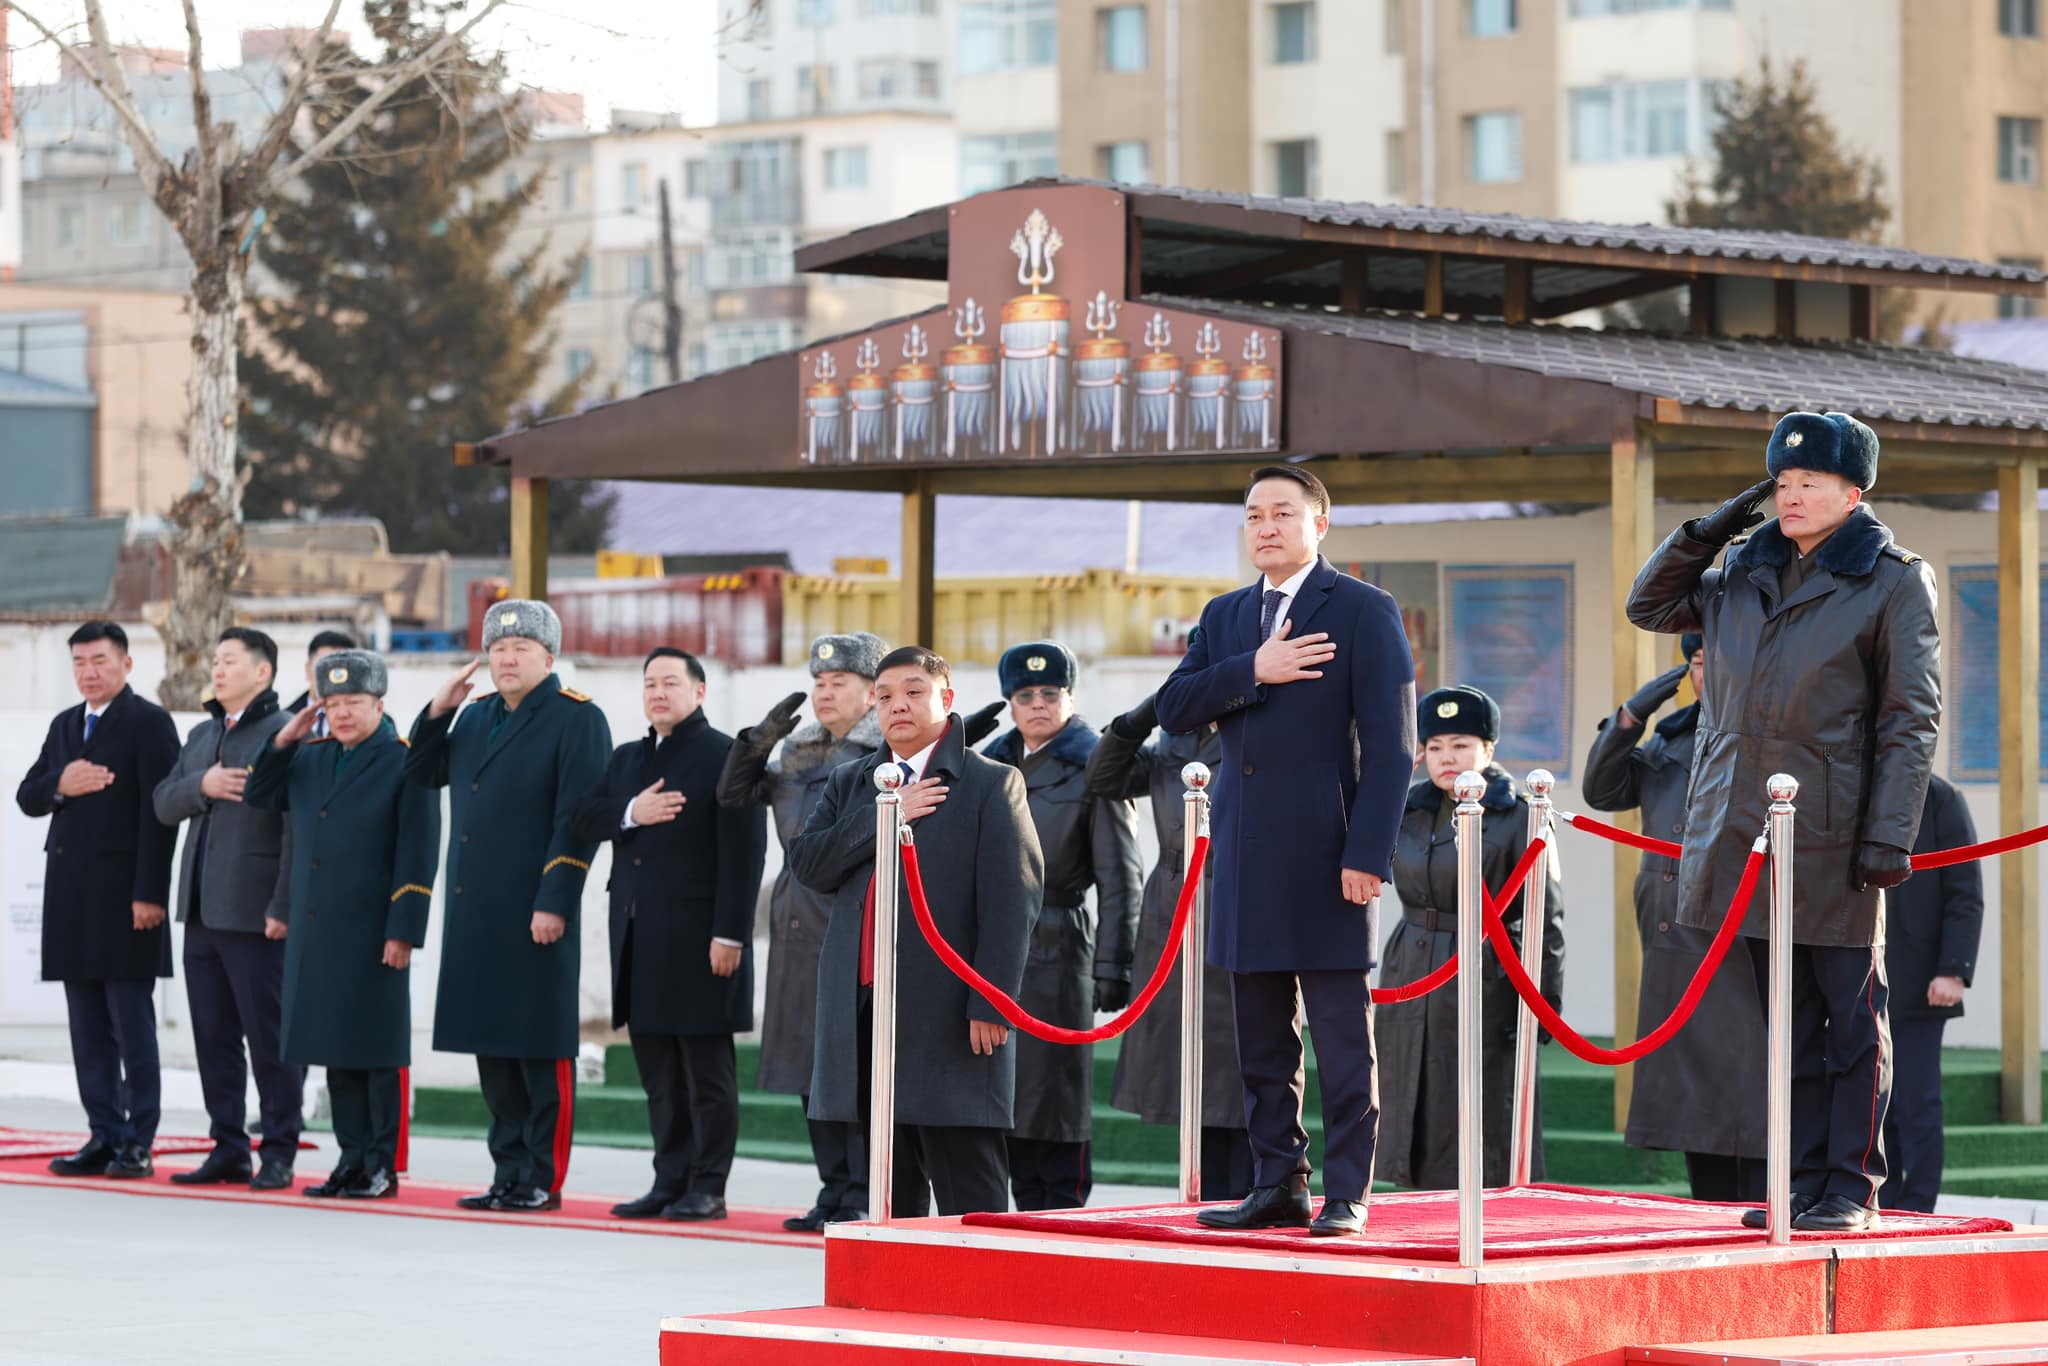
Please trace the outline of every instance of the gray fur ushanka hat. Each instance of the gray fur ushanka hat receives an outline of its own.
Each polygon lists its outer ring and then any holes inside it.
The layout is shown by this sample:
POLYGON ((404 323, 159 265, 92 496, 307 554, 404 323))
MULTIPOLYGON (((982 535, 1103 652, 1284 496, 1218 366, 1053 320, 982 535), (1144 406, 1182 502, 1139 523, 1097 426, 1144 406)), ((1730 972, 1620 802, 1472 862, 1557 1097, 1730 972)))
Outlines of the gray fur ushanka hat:
POLYGON ((560 654, 562 631, 559 615, 547 603, 536 600, 507 599, 489 604, 484 617, 481 647, 486 650, 499 639, 517 637, 532 639, 551 655, 560 654))

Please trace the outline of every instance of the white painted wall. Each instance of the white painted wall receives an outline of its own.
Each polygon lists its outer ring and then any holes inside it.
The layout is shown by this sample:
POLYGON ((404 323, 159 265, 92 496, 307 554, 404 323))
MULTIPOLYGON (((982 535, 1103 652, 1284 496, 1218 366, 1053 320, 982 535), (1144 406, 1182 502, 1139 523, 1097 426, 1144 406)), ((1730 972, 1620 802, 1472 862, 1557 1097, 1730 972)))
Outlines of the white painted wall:
POLYGON ((1056 64, 958 77, 955 86, 955 123, 962 136, 978 136, 1057 129, 1059 122, 1059 76, 1056 64))
POLYGON ((1405 116, 1403 55, 1385 51, 1385 0, 1321 0, 1316 6, 1316 61, 1276 65, 1273 59, 1273 13, 1267 0, 1254 0, 1249 9, 1248 51, 1251 55, 1252 188, 1265 195, 1276 192, 1272 143, 1311 138, 1317 142, 1319 197, 1342 200, 1383 201, 1413 197, 1413 189, 1396 196, 1389 188, 1399 180, 1399 169, 1387 166, 1386 133, 1402 128, 1405 116))

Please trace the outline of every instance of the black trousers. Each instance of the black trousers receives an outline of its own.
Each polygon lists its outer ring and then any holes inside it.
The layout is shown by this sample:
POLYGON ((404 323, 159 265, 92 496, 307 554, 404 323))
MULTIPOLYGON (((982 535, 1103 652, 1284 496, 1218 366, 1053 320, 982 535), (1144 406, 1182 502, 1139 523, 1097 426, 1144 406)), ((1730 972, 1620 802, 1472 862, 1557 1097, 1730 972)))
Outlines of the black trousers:
MULTIPOLYGON (((1007 1211, 1010 1202, 1008 1161, 1004 1130, 977 1126, 936 1126, 897 1124, 893 1129, 890 1215, 899 1219, 930 1215, 934 1202, 940 1215, 1007 1211)), ((870 991, 861 989, 858 1044, 861 1126, 867 1126, 871 1093, 872 1012, 870 991)))
MULTIPOLYGON (((861 1125, 834 1121, 807 1120, 811 1144, 821 1185, 815 1206, 824 1210, 845 1210, 866 1212, 868 1208, 868 1163, 866 1131, 861 1125)), ((799 1097, 808 1115, 809 1096, 799 1097)))
POLYGON ((654 1149, 654 1190, 673 1198, 689 1193, 723 1197, 736 1150, 739 1127, 739 1104, 733 1035, 677 1035, 632 1031, 628 1038, 647 1098, 654 1149))
POLYGON ((64 981, 73 1062, 79 1093, 93 1137, 117 1146, 130 1143, 151 1146, 160 1120, 161 1087, 152 980, 94 980, 64 981))
POLYGON ((574 1119, 575 1059, 515 1059, 481 1056, 477 1058, 480 1087, 492 1117, 486 1141, 495 1163, 495 1184, 521 1185, 559 1194, 569 1163, 574 1119))
MULTIPOLYGON (((1892 1087, 1892 1053, 1883 947, 1837 947, 1794 944, 1791 963, 1791 1159, 1793 1192, 1815 1198, 1837 1194, 1864 1206, 1876 1206, 1887 1173, 1883 1131, 1892 1087)), ((1751 958, 1760 1000, 1769 1015, 1768 943, 1750 940, 1751 958)))
POLYGON ((1691 1198, 1698 1200, 1729 1202, 1760 1202, 1766 1199, 1767 1162, 1763 1159, 1717 1154, 1685 1152, 1691 1198))
POLYGON ((246 1088, 252 1069, 258 1090, 263 1155, 288 1165, 295 1159, 301 1131, 305 1068, 283 1061, 280 1046, 282 977, 286 944, 253 932, 214 930, 203 925, 195 914, 185 922, 183 961, 197 1063, 215 1152, 247 1160, 252 1145, 246 1129, 246 1088))
POLYGON ((329 1067, 326 1072, 335 1140, 340 1153, 336 1169, 370 1173, 394 1168, 403 1102, 399 1068, 351 1069, 329 1067))
POLYGON ((1890 1020, 1895 1056, 1892 1094, 1884 1125, 1884 1145, 1889 1173, 1879 1197, 1882 1208, 1926 1212, 1934 1210, 1944 1166, 1944 1142, 1941 1085, 1941 1046, 1947 1018, 1939 1015, 1897 1015, 1890 1020))
POLYGON ((1007 1136, 1006 1144, 1012 1194, 1018 1210, 1046 1210, 1084 1207, 1092 1190, 1092 1165, 1089 1142, 1042 1140, 1007 1136))
POLYGON ((1325 1132, 1323 1189, 1326 1198, 1362 1202, 1370 1191, 1379 1121, 1375 1050, 1367 975, 1354 971, 1231 973, 1237 1052, 1245 1089, 1248 1137, 1255 1163, 1254 1181, 1257 1186, 1276 1186, 1311 1172, 1307 1135, 1301 1121, 1305 1078, 1301 1026, 1304 1009, 1317 1043, 1325 1132))
POLYGON ((1203 1201, 1240 1200, 1246 1196, 1254 1183, 1255 1162, 1245 1129, 1205 1125, 1201 1130, 1199 1172, 1203 1201))

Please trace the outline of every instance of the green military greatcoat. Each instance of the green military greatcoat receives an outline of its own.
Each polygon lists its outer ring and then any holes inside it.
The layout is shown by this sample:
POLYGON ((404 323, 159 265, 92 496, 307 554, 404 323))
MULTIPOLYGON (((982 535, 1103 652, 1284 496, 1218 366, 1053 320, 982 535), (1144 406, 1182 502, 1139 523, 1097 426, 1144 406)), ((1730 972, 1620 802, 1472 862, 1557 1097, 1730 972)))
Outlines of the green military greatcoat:
POLYGON ((440 805, 437 794, 403 780, 406 746, 387 717, 370 737, 350 750, 331 738, 302 742, 282 751, 267 742, 258 756, 243 796, 249 806, 288 812, 291 836, 291 917, 285 956, 282 1015, 282 1054, 289 1062, 355 1069, 395 1068, 410 1065, 410 969, 392 969, 381 962, 386 940, 424 944, 439 849, 440 805))
POLYGON ((436 719, 425 709, 415 723, 405 772, 409 782, 451 790, 444 926, 433 1039, 435 1049, 495 1057, 537 1059, 574 1057, 578 1047, 579 909, 594 844, 576 836, 570 824, 574 803, 603 779, 613 745, 603 711, 550 675, 510 711, 496 694, 436 719), (535 944, 530 927, 535 911, 552 913, 567 922, 567 933, 550 945, 535 944))

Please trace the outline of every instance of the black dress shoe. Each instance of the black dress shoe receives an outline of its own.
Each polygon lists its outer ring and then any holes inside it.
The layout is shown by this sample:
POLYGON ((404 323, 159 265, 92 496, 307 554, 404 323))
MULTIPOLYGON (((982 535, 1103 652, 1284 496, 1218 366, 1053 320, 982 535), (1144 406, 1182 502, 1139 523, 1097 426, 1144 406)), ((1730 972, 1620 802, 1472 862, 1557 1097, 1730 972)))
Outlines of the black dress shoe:
POLYGON ((139 1143, 129 1143, 121 1146, 113 1159, 106 1167, 104 1175, 115 1179, 147 1179, 154 1175, 153 1159, 149 1147, 139 1143))
POLYGON ((825 1224, 832 1224, 867 1221, 870 1213, 864 1208, 842 1206, 833 1210, 826 1216, 825 1224))
POLYGON ((1353 1236, 1362 1232, 1366 1221, 1366 1211, 1364 1203, 1327 1198, 1310 1226, 1311 1236, 1319 1237, 1353 1236))
POLYGON ((724 1198, 698 1192, 684 1194, 662 1211, 662 1217, 667 1220, 686 1221, 722 1220, 728 1216, 724 1198))
POLYGON ((395 1198, 400 1192, 398 1177, 388 1168, 381 1167, 375 1171, 360 1176, 339 1192, 341 1199, 362 1200, 395 1198))
POLYGON ((321 1199, 337 1198, 348 1186, 361 1177, 362 1173, 356 1168, 344 1166, 336 1169, 322 1182, 304 1187, 301 1193, 308 1198, 321 1199))
POLYGON ((248 1180, 250 1190, 271 1191, 289 1189, 293 1182, 293 1168, 291 1163, 271 1160, 264 1160, 255 1175, 248 1180))
MULTIPOLYGON (((1819 1197, 1792 1191, 1789 1202, 1789 1213, 1795 1227, 1800 1217, 1817 1203, 1819 1197)), ((1758 1230, 1767 1229, 1768 1213, 1767 1208, 1756 1208, 1744 1211, 1741 1220, 1743 1227, 1758 1230)))
POLYGON ((47 1168, 56 1175, 67 1177, 90 1177, 103 1175, 116 1154, 115 1145, 95 1136, 73 1154, 52 1159, 47 1168))
POLYGON ((175 1173, 169 1178, 173 1184, 185 1186, 230 1183, 248 1183, 251 1179, 251 1164, 247 1158, 224 1155, 216 1151, 208 1156, 198 1167, 186 1172, 175 1173))
POLYGON ((519 1185, 511 1188, 501 1197, 493 1208, 509 1212, 540 1212, 560 1209, 562 1199, 558 1194, 529 1186, 519 1185))
POLYGON ((458 1198, 455 1203, 460 1208, 480 1211, 495 1210, 499 1208, 503 1199, 514 1191, 514 1184, 507 1182, 498 1182, 485 1192, 458 1198))
POLYGON ((1879 1221, 1879 1211, 1844 1196, 1831 1194, 1825 1196, 1793 1220, 1793 1228, 1802 1231, 1837 1232, 1860 1232, 1877 1228, 1879 1221))
POLYGON ((783 1228, 788 1231, 798 1233, 821 1233, 835 1211, 822 1206, 814 1206, 804 1214, 787 1218, 782 1223, 783 1228))
POLYGON ((1203 1226, 1225 1229, 1248 1229, 1268 1227, 1308 1227, 1311 1223, 1311 1209, 1306 1177, 1299 1176, 1282 1186, 1255 1186, 1244 1200, 1234 1205, 1198 1211, 1197 1220, 1203 1226))
POLYGON ((649 1219, 657 1217, 675 1198, 674 1194, 658 1191, 651 1191, 641 1197, 614 1205, 609 1212, 614 1216, 624 1219, 649 1219))

